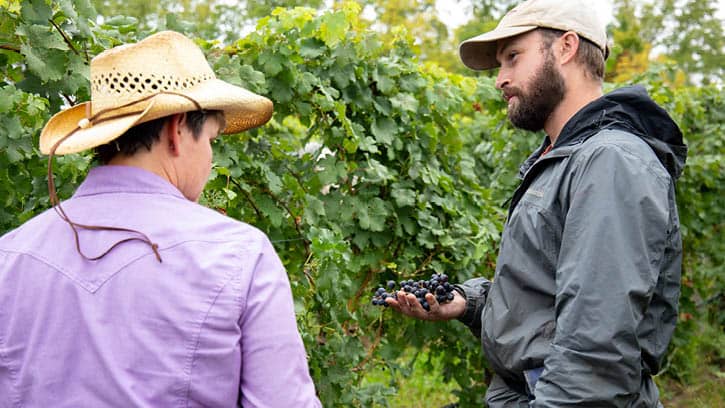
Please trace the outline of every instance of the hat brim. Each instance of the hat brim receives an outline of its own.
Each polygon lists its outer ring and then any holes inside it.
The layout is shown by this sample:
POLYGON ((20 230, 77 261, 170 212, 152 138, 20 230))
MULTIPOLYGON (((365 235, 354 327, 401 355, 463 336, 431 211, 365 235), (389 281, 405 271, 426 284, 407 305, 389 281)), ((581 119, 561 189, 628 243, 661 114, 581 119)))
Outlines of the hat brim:
MULTIPOLYGON (((75 153, 107 143, 121 135, 143 118, 154 105, 150 104, 144 111, 117 119, 107 121, 85 128, 77 129, 74 134, 65 140, 56 148, 55 155, 61 155, 75 153)), ((81 121, 86 118, 86 111, 89 101, 55 114, 48 122, 41 133, 39 143, 41 153, 48 154, 56 143, 76 129, 81 121)))
MULTIPOLYGON (((206 110, 219 110, 224 112, 226 124, 223 134, 234 134, 260 126, 268 122, 273 113, 273 102, 267 98, 254 93, 244 88, 230 84, 221 80, 213 79, 189 89, 186 94, 195 100, 206 110)), ((178 102, 179 97, 171 95, 160 95, 165 97, 170 96, 178 102)), ((193 104, 189 104, 190 108, 185 111, 197 110, 193 104)))
POLYGON ((534 30, 537 26, 526 25, 528 26, 514 26, 498 28, 491 31, 466 40, 461 43, 459 47, 459 54, 462 62, 468 67, 475 70, 484 70, 494 68, 500 65, 496 58, 497 44, 499 40, 512 37, 534 30))
MULTIPOLYGON (((212 79, 180 92, 191 99, 172 93, 159 93, 143 105, 106 113, 110 116, 125 112, 129 115, 115 119, 104 120, 102 115, 97 122, 88 127, 79 129, 57 147, 55 154, 60 155, 80 152, 109 142, 120 136, 133 126, 156 119, 174 114, 197 110, 197 106, 192 100, 196 101, 204 110, 219 110, 224 112, 226 125, 221 133, 226 134, 238 133, 264 124, 271 118, 273 111, 273 101, 245 89, 217 79, 212 79), (142 107, 143 111, 132 113, 142 107)), ((80 121, 87 118, 88 101, 57 113, 47 123, 41 133, 40 140, 40 151, 47 155, 56 143, 79 126, 80 121)))

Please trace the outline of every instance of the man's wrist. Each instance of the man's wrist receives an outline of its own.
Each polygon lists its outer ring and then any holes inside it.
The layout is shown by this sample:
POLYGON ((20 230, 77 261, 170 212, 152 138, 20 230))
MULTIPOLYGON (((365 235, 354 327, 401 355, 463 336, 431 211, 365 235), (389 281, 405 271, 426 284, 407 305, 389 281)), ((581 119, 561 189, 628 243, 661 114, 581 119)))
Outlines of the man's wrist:
POLYGON ((453 307, 452 309, 453 313, 448 317, 451 319, 460 319, 464 315, 467 309, 467 300, 465 294, 464 294, 457 290, 454 290, 454 298, 451 302, 453 307))
POLYGON ((475 312, 475 302, 472 302, 467 295, 463 287, 458 284, 454 284, 454 291, 465 301, 465 305, 459 316, 455 318, 469 327, 473 321, 475 312))

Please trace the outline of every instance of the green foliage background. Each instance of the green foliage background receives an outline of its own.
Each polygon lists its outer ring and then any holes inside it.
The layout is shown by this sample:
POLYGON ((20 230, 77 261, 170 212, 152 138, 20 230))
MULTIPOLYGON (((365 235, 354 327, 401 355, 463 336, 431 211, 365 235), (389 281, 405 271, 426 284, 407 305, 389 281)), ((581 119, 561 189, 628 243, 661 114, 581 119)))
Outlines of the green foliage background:
MULTIPOLYGON (((490 78, 462 76, 418 60, 412 38, 403 30, 393 31, 391 43, 385 43, 359 19, 360 6, 349 2, 325 14, 307 8, 277 9, 258 21, 256 30, 238 41, 226 44, 198 39, 219 77, 269 97, 275 102, 275 115, 267 126, 236 136, 225 137, 215 148, 215 166, 202 202, 268 232, 287 267, 294 293, 299 326, 308 351, 312 374, 324 406, 388 406, 411 372, 410 353, 424 350, 443 382, 452 384, 460 406, 480 406, 489 374, 476 339, 458 322, 432 324, 403 319, 368 303, 373 289, 382 281, 427 276, 433 271, 446 272, 455 282, 482 275, 492 278, 506 200, 515 186, 518 165, 543 137, 513 129, 506 123, 505 107, 490 78), (383 378, 369 374, 387 371, 383 378)), ((104 49, 148 36, 133 18, 113 17, 98 25, 89 0, 29 1, 5 0, 0 9, 0 233, 10 230, 48 207, 45 158, 37 151, 39 131, 51 115, 68 106, 89 99, 89 59, 104 49)), ((690 149, 686 171, 678 186, 678 201, 684 233, 685 256, 680 320, 663 376, 686 384, 698 370, 707 366, 720 375, 725 347, 723 308, 725 189, 725 109, 721 88, 714 86, 671 88, 666 81, 670 69, 662 65, 637 78, 681 125, 690 149)), ((69 197, 93 162, 86 154, 58 158, 55 170, 60 197, 69 197)), ((171 21, 167 27, 184 31, 192 28, 171 21)))

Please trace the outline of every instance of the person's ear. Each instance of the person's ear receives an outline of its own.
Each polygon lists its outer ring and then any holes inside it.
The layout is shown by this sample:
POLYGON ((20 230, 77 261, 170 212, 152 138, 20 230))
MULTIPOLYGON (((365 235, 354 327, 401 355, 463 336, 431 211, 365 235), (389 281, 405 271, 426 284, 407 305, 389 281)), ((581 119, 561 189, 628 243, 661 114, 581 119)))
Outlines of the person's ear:
POLYGON ((579 48, 581 39, 574 31, 569 31, 565 33, 558 39, 557 44, 559 56, 559 60, 562 65, 567 63, 573 60, 579 48))
POLYGON ((185 119, 185 113, 173 115, 167 122, 165 127, 162 129, 163 135, 162 141, 166 146, 171 155, 178 156, 180 151, 181 135, 185 119))

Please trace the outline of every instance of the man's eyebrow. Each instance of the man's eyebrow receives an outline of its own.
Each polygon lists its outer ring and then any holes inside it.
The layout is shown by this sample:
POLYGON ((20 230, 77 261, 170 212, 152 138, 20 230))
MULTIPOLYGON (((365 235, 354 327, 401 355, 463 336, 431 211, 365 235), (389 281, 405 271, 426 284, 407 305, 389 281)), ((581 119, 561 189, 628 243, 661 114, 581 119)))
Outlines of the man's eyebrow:
POLYGON ((495 56, 496 57, 496 61, 501 62, 499 58, 499 56, 505 53, 508 49, 518 47, 521 42, 521 38, 516 38, 512 39, 507 39, 502 41, 505 41, 501 47, 497 49, 495 56))
POLYGON ((498 49, 497 50, 495 55, 496 61, 500 63, 500 56, 505 53, 505 51, 513 45, 515 45, 515 39, 514 41, 510 41, 506 42, 503 46, 498 49))

